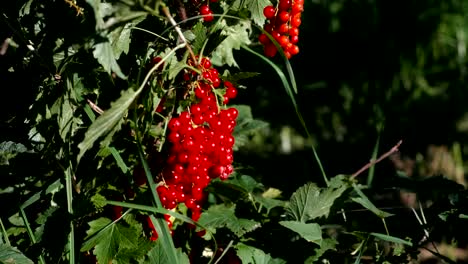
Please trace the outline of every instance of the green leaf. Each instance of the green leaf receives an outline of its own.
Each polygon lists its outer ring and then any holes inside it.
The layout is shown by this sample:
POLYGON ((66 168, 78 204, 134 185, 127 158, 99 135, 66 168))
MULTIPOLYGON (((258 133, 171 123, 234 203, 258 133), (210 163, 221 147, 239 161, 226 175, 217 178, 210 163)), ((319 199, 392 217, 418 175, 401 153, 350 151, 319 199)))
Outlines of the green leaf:
POLYGON ((124 26, 118 27, 110 32, 108 36, 110 42, 112 47, 112 49, 115 59, 119 59, 120 55, 123 53, 128 54, 131 40, 130 38, 132 25, 133 27, 135 23, 128 23, 124 26))
POLYGON ((263 185, 254 180, 251 176, 245 175, 241 175, 241 176, 229 178, 226 182, 235 185, 243 190, 243 191, 247 193, 251 193, 256 189, 263 189, 263 185))
MULTIPOLYGON (((157 240, 154 244, 154 245, 148 253, 145 260, 142 264, 164 264, 169 263, 168 260, 167 255, 162 244, 160 240, 157 240)), ((178 248, 177 251, 177 257, 180 264, 189 264, 190 262, 188 256, 178 248)))
POLYGON ((20 17, 24 17, 22 16, 26 15, 30 14, 31 6, 31 5, 33 1, 34 0, 30 0, 24 4, 21 8, 19 14, 20 17))
POLYGON ((96 209, 100 210, 104 208, 105 205, 106 207, 107 202, 105 197, 98 193, 97 193, 93 195, 90 200, 93 204, 96 209))
POLYGON ((259 26, 263 26, 265 22, 266 18, 263 14, 263 9, 267 6, 272 4, 269 0, 256 0, 254 1, 245 1, 249 10, 251 13, 251 17, 254 22, 259 26))
POLYGON ((23 144, 10 141, 5 141, 0 143, 0 165, 9 165, 9 160, 14 158, 17 154, 27 152, 27 149, 23 144))
POLYGON ((129 107, 142 90, 140 89, 136 91, 130 88, 122 93, 121 97, 116 101, 111 104, 111 108, 107 110, 92 123, 85 134, 85 138, 78 146, 80 150, 78 157, 78 162, 86 151, 90 149, 93 145, 96 140, 102 136, 107 135, 106 143, 110 143, 110 139, 114 133, 120 129, 120 125, 123 118, 129 107))
POLYGON ((267 215, 270 211, 270 210, 276 207, 283 207, 287 204, 283 201, 267 197, 264 197, 260 195, 256 195, 254 196, 253 197, 255 202, 259 204, 267 210, 267 215))
POLYGON ((272 258, 269 253, 268 255, 263 251, 257 248, 253 247, 240 243, 239 244, 235 246, 236 251, 238 256, 243 264, 282 264, 287 262, 283 260, 278 258, 272 258))
POLYGON ((117 62, 117 59, 114 53, 111 43, 108 41, 104 42, 103 42, 95 44, 93 53, 94 59, 95 57, 102 66, 103 66, 104 70, 110 74, 113 72, 119 77, 122 79, 126 79, 127 78, 122 72, 117 62))
POLYGON ((322 240, 322 234, 321 229, 319 224, 313 223, 309 223, 307 224, 302 222, 294 221, 280 221, 279 223, 285 227, 297 233, 303 238, 309 242, 312 242, 318 244, 319 246, 322 240))
POLYGON ((0 263, 5 264, 33 264, 34 262, 28 258, 16 248, 5 244, 0 244, 0 263))
POLYGON ((335 240, 330 238, 325 238, 327 239, 323 239, 320 244, 320 248, 318 248, 314 250, 315 254, 306 259, 304 263, 306 264, 310 264, 315 263, 322 257, 325 252, 329 250, 336 250, 336 245, 339 243, 335 240))
MULTIPOLYGON (((238 67, 233 55, 233 49, 238 50, 244 45, 250 45, 251 43, 249 36, 252 30, 251 25, 249 21, 240 21, 239 23, 233 26, 225 26, 223 30, 223 34, 227 36, 225 40, 219 44, 212 54, 212 63, 219 66, 226 64, 230 66, 238 67)), ((225 21, 222 22, 225 23, 225 21)))
POLYGON ((360 197, 356 197, 350 198, 355 202, 356 202, 360 204, 367 209, 371 211, 379 217, 381 218, 385 218, 394 215, 390 213, 388 213, 377 208, 368 198, 359 188, 356 184, 352 184, 353 188, 359 196, 360 197))
POLYGON ((88 236, 88 240, 85 241, 82 246, 81 251, 87 251, 94 248, 93 252, 96 256, 99 263, 110 263, 115 257, 120 249, 136 249, 138 246, 138 238, 140 235, 136 229, 125 227, 106 218, 99 218, 99 219, 89 222, 90 228, 87 232, 88 236))
POLYGON ((208 210, 202 213, 198 223, 209 230, 213 233, 215 233, 216 229, 225 227, 227 228, 239 237, 243 236, 244 234, 254 230, 260 226, 259 223, 252 220, 246 219, 241 219, 236 217, 234 213, 235 211, 235 206, 227 207, 223 204, 211 206, 208 210))
POLYGON ((327 217, 335 200, 341 196, 345 190, 350 186, 340 178, 334 181, 328 188, 321 189, 311 182, 301 187, 292 195, 289 203, 286 209, 287 214, 295 220, 302 222, 306 222, 312 219, 324 216, 327 217))
POLYGON ((412 242, 399 238, 392 236, 379 233, 370 233, 370 235, 371 235, 381 240, 382 240, 399 244, 402 244, 410 246, 414 245, 412 243, 412 242))
POLYGON ((93 9, 95 17, 96 23, 96 29, 103 29, 105 26, 104 17, 111 15, 112 11, 112 5, 109 3, 103 3, 102 4, 100 0, 86 0, 86 1, 93 9))
POLYGON ((194 34, 194 38, 192 44, 192 48, 194 53, 196 54, 200 53, 199 52, 202 48, 207 38, 207 28, 202 22, 198 22, 193 28, 192 33, 194 34))

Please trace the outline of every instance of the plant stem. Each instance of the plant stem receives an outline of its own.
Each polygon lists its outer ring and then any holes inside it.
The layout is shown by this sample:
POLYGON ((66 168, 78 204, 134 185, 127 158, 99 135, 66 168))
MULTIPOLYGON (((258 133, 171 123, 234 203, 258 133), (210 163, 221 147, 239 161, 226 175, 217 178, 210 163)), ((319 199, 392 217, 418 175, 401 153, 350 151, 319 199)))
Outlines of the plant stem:
POLYGON ((214 264, 217 264, 224 256, 228 251, 233 244, 234 241, 232 239, 224 250, 220 257, 216 260, 214 264))
MULTIPOLYGON (((20 207, 20 213, 26 227, 27 231, 28 234, 33 244, 36 244, 37 241, 28 220, 23 207, 20 207)), ((42 254, 39 257, 39 261, 41 264, 45 264, 45 260, 42 254)))
POLYGON ((351 178, 352 179, 358 176, 363 172, 368 169, 372 166, 378 163, 392 154, 399 151, 398 150, 399 146, 402 144, 402 140, 401 140, 387 152, 382 155, 376 160, 372 160, 352 175, 351 178))
POLYGON ((2 230, 3 236, 5 239, 5 243, 9 246, 11 246, 10 240, 9 240, 7 232, 5 228, 2 220, 1 219, 0 217, 0 225, 2 230))
MULTIPOLYGON (((67 209, 70 216, 73 216, 73 195, 72 176, 71 163, 70 166, 66 169, 65 173, 66 179, 66 185, 67 205, 67 209)), ((75 262, 75 245, 74 226, 73 221, 71 218, 69 225, 70 225, 69 242, 69 262, 70 264, 74 264, 75 262)))

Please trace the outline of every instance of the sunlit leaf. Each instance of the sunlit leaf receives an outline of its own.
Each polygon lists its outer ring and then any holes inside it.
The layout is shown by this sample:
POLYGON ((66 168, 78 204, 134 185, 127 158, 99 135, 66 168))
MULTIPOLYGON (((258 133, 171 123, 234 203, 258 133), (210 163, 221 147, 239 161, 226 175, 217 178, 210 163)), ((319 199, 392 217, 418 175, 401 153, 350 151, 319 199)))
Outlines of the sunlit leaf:
POLYGON ((251 13, 251 17, 252 19, 257 25, 262 26, 264 25, 265 21, 266 20, 264 15, 263 14, 263 9, 267 6, 272 4, 269 0, 257 0, 255 1, 245 1, 249 10, 251 13))
POLYGON ((105 71, 109 73, 110 74, 113 72, 119 77, 122 79, 126 79, 126 77, 122 72, 117 62, 117 58, 115 57, 113 49, 110 42, 106 41, 105 42, 97 43, 94 47, 93 55, 103 67, 105 71))
POLYGON ((305 223, 297 221, 281 221, 280 224, 289 229, 297 233, 303 238, 308 241, 320 245, 320 244, 322 240, 322 232, 319 224, 313 223, 305 223))
POLYGON ((242 21, 237 24, 233 26, 225 27, 222 33, 227 36, 225 40, 219 44, 212 54, 212 60, 213 64, 220 65, 226 64, 230 66, 234 66, 239 67, 234 58, 233 50, 238 50, 244 45, 250 45, 251 41, 249 36, 252 30, 251 27, 250 22, 246 21, 242 21))
POLYGON ((0 142, 0 165, 9 165, 9 160, 15 157, 17 154, 27 152, 27 149, 23 144, 10 141, 0 142))
POLYGON ((199 52, 202 48, 207 38, 207 34, 208 30, 207 29, 202 22, 199 22, 193 27, 192 32, 194 34, 194 38, 192 44, 192 48, 194 53, 198 54, 199 52))
POLYGON ((327 217, 335 200, 341 196, 345 190, 349 187, 348 184, 343 181, 336 181, 335 184, 330 184, 329 188, 318 188, 314 183, 309 183, 299 188, 291 197, 289 204, 286 208, 287 213, 295 220, 305 222, 323 216, 327 217))

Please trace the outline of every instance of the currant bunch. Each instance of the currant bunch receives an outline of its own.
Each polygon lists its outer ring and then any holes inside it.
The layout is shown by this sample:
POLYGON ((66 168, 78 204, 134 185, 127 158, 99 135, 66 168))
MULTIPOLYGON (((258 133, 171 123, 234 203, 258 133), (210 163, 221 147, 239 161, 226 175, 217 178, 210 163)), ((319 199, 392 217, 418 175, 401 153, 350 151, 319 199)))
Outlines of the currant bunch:
POLYGON ((238 111, 234 108, 227 108, 226 105, 229 101, 237 96, 237 90, 232 83, 220 79, 218 71, 212 67, 211 61, 207 58, 201 58, 199 65, 189 59, 188 64, 197 68, 200 71, 187 71, 183 76, 188 92, 186 96, 189 102, 186 110, 181 112, 178 116, 172 117, 168 123, 168 132, 167 139, 170 144, 169 153, 166 160, 166 165, 161 174, 163 183, 156 188, 164 208, 173 209, 180 203, 184 203, 190 211, 193 220, 197 222, 201 213, 201 206, 205 197, 204 188, 215 178, 227 179, 233 171, 233 147, 235 140, 232 134, 235 128, 238 111))
MULTIPOLYGON (((276 8, 273 6, 266 6, 263 11, 264 16, 267 18, 268 22, 264 26, 264 30, 270 34, 279 44, 283 50, 286 57, 289 59, 294 55, 299 54, 299 48, 297 44, 299 40, 299 27, 301 24, 301 15, 304 9, 303 6, 305 0, 279 0, 276 8)), ((274 57, 277 52, 277 48, 266 34, 262 33, 259 37, 259 41, 264 45, 264 54, 269 57, 274 57)))

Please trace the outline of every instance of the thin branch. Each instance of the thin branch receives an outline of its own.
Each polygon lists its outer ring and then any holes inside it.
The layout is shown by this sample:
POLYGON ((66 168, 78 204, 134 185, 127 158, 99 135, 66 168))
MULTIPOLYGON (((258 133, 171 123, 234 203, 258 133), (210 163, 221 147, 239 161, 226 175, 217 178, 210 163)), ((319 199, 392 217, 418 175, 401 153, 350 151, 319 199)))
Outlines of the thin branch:
POLYGON ((170 13, 169 9, 166 7, 161 8, 169 21, 174 27, 180 38, 185 45, 191 56, 194 63, 198 63, 196 61, 196 58, 191 47, 187 41, 176 21, 174 19, 170 13))
POLYGON ((389 156, 398 151, 399 146, 402 144, 402 140, 401 140, 387 152, 382 155, 376 160, 371 160, 371 161, 356 172, 353 174, 352 174, 351 178, 355 178, 356 177, 368 169, 372 166, 378 163, 389 156))
POLYGON ((91 101, 92 100, 87 99, 87 101, 91 108, 100 115, 101 115, 105 112, 103 110, 91 101))

